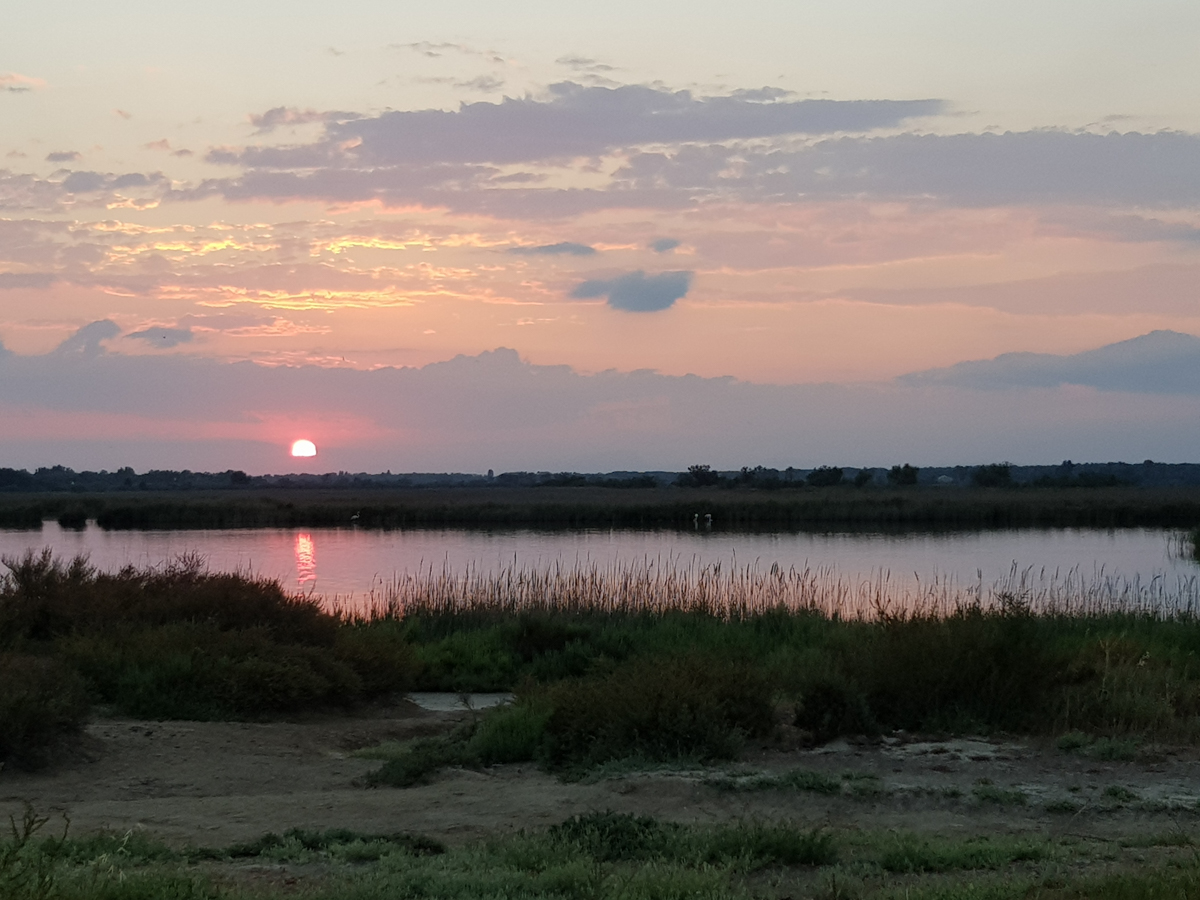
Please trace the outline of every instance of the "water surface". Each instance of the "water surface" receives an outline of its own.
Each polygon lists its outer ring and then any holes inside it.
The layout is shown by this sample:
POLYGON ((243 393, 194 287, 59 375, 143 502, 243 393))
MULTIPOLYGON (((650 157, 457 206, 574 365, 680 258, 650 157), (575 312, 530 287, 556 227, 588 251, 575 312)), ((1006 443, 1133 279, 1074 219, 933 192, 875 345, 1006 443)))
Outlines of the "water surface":
POLYGON ((683 568, 715 565, 821 569, 831 576, 853 582, 885 578, 895 585, 942 583, 991 586, 1017 570, 1034 580, 1062 579, 1073 573, 1084 580, 1116 579, 1174 593, 1181 584, 1194 592, 1200 566, 1180 553, 1180 534, 1164 529, 1074 529, 892 534, 748 534, 704 532, 590 530, 567 532, 426 530, 382 531, 355 529, 246 529, 179 531, 105 531, 90 523, 81 531, 65 530, 48 521, 41 532, 0 530, 0 555, 13 556, 48 546, 64 558, 86 553, 98 568, 158 566, 183 554, 200 553, 212 570, 251 572, 280 579, 287 588, 332 598, 362 598, 401 577, 425 571, 486 574, 511 568, 542 569, 555 566, 611 568, 649 563, 683 568))

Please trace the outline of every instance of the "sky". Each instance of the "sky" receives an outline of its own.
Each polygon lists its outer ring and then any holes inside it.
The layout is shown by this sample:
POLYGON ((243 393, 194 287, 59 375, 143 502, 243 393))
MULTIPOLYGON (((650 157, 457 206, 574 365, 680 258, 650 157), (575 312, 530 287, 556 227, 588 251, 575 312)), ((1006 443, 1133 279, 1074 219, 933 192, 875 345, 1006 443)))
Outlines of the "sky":
POLYGON ((278 471, 611 470, 735 467, 1134 460, 1195 461, 1200 432, 1200 357, 1187 337, 1200 334, 1200 51, 1200 6, 1192 2, 756 2, 750 10, 709 2, 512 3, 256 2, 130 3, 25 4, 6 12, 0 52, 0 466, 278 471), (316 458, 293 461, 286 451, 298 437, 317 442, 316 458))

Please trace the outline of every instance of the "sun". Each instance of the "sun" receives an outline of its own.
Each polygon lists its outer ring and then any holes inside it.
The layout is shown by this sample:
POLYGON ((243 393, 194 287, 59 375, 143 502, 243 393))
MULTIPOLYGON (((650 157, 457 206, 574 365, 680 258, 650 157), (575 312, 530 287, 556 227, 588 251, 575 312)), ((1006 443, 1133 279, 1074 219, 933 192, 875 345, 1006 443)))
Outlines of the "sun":
POLYGON ((317 453, 316 445, 312 441, 305 439, 301 439, 295 441, 292 445, 290 454, 294 457, 314 457, 317 453))

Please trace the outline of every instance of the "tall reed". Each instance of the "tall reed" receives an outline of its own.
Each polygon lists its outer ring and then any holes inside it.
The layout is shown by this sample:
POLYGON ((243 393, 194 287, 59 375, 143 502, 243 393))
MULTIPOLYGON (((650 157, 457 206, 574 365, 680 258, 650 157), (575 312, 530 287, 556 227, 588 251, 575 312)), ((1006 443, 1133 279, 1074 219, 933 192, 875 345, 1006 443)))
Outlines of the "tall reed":
POLYGON ((868 579, 852 579, 827 566, 797 567, 707 564, 650 558, 604 564, 588 561, 535 568, 514 563, 495 571, 469 566, 460 571, 430 567, 377 583, 361 601, 349 598, 330 600, 331 609, 353 623, 404 618, 411 615, 498 618, 534 613, 617 616, 697 613, 727 619, 745 618, 771 610, 816 613, 832 619, 870 620, 880 618, 946 616, 966 609, 1019 610, 1046 615, 1091 616, 1126 613, 1191 617, 1200 611, 1200 579, 1125 578, 1097 569, 1089 575, 1077 568, 1064 571, 1013 567, 1006 576, 987 586, 981 578, 968 585, 940 575, 926 581, 893 577, 889 570, 868 579))

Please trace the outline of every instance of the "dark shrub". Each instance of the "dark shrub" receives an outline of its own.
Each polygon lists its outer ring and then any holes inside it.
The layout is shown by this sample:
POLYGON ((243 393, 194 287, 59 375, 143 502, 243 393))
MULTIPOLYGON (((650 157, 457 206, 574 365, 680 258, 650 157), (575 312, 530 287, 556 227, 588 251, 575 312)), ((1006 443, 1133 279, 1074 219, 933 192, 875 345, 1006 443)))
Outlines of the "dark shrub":
POLYGON ((93 638, 81 637, 61 641, 61 653, 85 678, 100 698, 127 714, 155 718, 213 719, 225 716, 254 717, 273 712, 296 710, 315 705, 344 705, 358 700, 364 691, 361 678, 327 649, 275 643, 264 631, 222 632, 206 625, 177 625, 93 638))
POLYGON ((277 640, 331 646, 339 621, 320 609, 318 601, 287 594, 277 581, 234 573, 208 573, 199 557, 185 557, 163 568, 138 570, 128 566, 116 573, 100 573, 81 556, 64 565, 47 549, 36 555, 32 551, 19 559, 3 559, 9 573, 0 580, 0 624, 9 640, 47 640, 70 633, 91 633, 121 625, 150 627, 179 622, 207 622, 221 630, 267 628, 277 640))
POLYGON ((333 650, 335 657, 352 668, 361 681, 363 691, 367 696, 402 692, 413 689, 420 667, 412 647, 406 640, 401 629, 393 622, 382 622, 377 624, 344 626, 338 630, 333 650))
POLYGON ((874 734, 878 729, 874 722, 869 708, 862 694, 843 681, 823 676, 812 682, 803 689, 796 713, 794 725, 810 732, 818 743, 824 743, 842 734, 874 734))
POLYGON ((0 653, 0 763, 9 762, 20 767, 35 767, 45 762, 56 744, 81 729, 88 709, 88 702, 82 681, 76 674, 55 660, 22 654, 0 653))
POLYGON ((919 472, 919 468, 914 467, 907 463, 901 466, 897 465, 891 467, 887 474, 887 478, 889 485, 898 486, 909 486, 917 484, 919 472))
POLYGON ((1047 629, 1033 616, 1017 608, 1006 611, 987 611, 972 607, 945 616, 919 615, 888 620, 869 638, 846 648, 846 671, 867 699, 873 718, 883 727, 916 730, 956 729, 978 727, 1016 729, 1030 726, 1045 709, 1054 680, 1061 669, 1050 649, 1047 629))
POLYGON ((672 758, 727 759, 735 756, 742 736, 768 734, 774 725, 770 685, 761 673, 747 665, 711 657, 695 656, 634 660, 608 673, 552 685, 543 696, 553 710, 546 725, 549 762, 557 766, 597 764, 612 759, 634 756, 663 760, 672 758))

